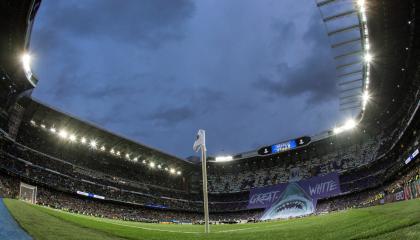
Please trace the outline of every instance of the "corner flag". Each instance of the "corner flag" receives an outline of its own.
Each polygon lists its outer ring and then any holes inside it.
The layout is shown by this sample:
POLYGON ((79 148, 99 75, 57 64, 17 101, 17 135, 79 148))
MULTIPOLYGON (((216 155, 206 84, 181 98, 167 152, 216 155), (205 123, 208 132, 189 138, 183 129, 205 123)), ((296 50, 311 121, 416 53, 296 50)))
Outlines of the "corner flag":
POLYGON ((199 129, 197 135, 195 143, 194 141, 193 149, 196 153, 197 152, 202 148, 202 150, 206 151, 205 140, 205 130, 199 129))
POLYGON ((199 129, 201 130, 198 130, 197 136, 193 146, 193 150, 196 152, 200 150, 201 149, 202 174, 203 180, 203 198, 205 226, 205 233, 209 233, 210 232, 209 223, 209 217, 208 200, 207 179, 206 155, 205 136, 205 130, 199 129))

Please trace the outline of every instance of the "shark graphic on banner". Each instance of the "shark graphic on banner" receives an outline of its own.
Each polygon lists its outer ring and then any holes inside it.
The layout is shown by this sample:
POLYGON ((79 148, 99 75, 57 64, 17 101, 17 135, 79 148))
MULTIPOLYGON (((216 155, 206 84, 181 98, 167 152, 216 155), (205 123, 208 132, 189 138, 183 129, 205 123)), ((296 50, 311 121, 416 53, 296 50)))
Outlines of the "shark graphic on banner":
POLYGON ((251 190, 248 205, 248 209, 262 208, 266 209, 261 219, 263 220, 281 218, 285 218, 301 216, 310 214, 314 212, 316 208, 317 199, 325 198, 337 195, 341 193, 339 181, 339 175, 336 173, 331 173, 324 176, 318 177, 314 177, 309 179, 296 182, 284 183, 261 188, 256 188, 251 190))

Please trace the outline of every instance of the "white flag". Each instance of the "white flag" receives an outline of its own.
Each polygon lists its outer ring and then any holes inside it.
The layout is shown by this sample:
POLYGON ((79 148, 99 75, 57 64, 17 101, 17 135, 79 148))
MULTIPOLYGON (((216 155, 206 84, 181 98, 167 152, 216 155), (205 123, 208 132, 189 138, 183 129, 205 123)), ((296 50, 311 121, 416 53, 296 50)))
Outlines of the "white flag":
POLYGON ((197 136, 193 146, 193 150, 197 152, 201 147, 204 151, 206 150, 205 143, 205 130, 200 129, 197 134, 197 136))

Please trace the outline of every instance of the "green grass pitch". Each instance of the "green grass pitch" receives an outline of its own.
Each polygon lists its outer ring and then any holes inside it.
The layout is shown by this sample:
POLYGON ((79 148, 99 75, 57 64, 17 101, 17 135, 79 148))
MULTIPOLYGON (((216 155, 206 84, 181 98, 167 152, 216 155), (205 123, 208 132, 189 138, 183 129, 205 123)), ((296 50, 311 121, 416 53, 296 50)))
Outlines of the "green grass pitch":
POLYGON ((321 239, 379 239, 383 240, 392 239, 420 239, 420 200, 414 200, 361 209, 355 209, 319 216, 314 216, 298 219, 251 224, 221 225, 211 226, 211 234, 203 234, 203 226, 195 225, 175 225, 154 224, 120 221, 73 214, 44 207, 28 204, 17 200, 5 199, 5 203, 11 213, 22 227, 35 239, 131 239, 226 239, 230 240, 259 239, 308 239, 312 240, 321 239))

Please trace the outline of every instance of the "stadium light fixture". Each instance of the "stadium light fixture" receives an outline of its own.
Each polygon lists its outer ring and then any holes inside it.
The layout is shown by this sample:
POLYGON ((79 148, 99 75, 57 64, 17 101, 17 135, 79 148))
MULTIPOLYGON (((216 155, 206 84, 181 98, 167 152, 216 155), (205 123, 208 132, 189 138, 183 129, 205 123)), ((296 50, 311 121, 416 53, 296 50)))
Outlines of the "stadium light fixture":
POLYGON ((68 134, 66 130, 62 129, 58 132, 60 133, 58 134, 61 138, 66 139, 68 136, 68 134))
POLYGON ((220 157, 216 157, 215 160, 217 162, 221 162, 232 161, 233 159, 233 157, 231 156, 218 156, 220 157))
POLYGON ((139 161, 138 160, 138 157, 136 157, 132 160, 135 162, 139 161))
POLYGON ((154 162, 150 162, 149 165, 151 168, 155 168, 155 163, 154 162))
POLYGON ((106 149, 106 148, 103 144, 100 149, 102 150, 100 151, 105 151, 106 149))
POLYGON ((32 75, 31 66, 31 55, 28 53, 24 53, 21 58, 21 60, 24 72, 27 79, 31 79, 33 74, 32 75))
POLYGON ((333 130, 334 135, 335 134, 339 134, 345 131, 351 130, 352 129, 356 127, 357 125, 356 121, 353 119, 348 119, 345 123, 345 124, 339 127, 335 127, 333 130))
POLYGON ((76 136, 74 134, 70 134, 69 139, 71 142, 75 142, 76 140, 76 136))
POLYGON ((161 164, 157 165, 158 169, 161 169, 163 167, 160 165, 161 164))
POLYGON ((174 170, 176 169, 170 168, 170 172, 171 174, 175 174, 176 171, 174 170))
POLYGON ((112 148, 110 151, 111 154, 114 154, 115 152, 114 148, 113 150, 112 148))
POLYGON ((84 137, 81 138, 81 143, 84 144, 87 142, 86 138, 84 137))
POLYGON ((365 0, 358 0, 357 3, 358 6, 361 7, 365 5, 365 0))
POLYGON ((364 57, 364 59, 366 63, 370 63, 371 62, 373 58, 371 54, 370 53, 366 53, 364 57))
POLYGON ((116 153, 117 156, 120 156, 121 154, 120 150, 119 152, 118 150, 116 153))
POLYGON ((364 91, 362 97, 362 103, 363 107, 366 105, 370 98, 368 91, 364 91))
POLYGON ((177 171, 177 175, 181 175, 181 171, 177 171))
POLYGON ((91 148, 96 149, 97 145, 97 142, 95 140, 91 140, 89 144, 91 148))

